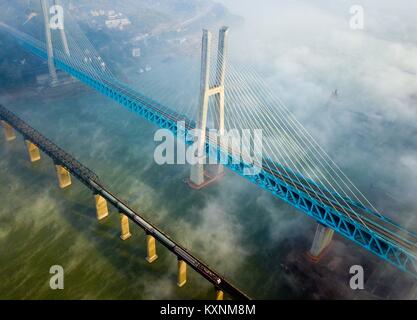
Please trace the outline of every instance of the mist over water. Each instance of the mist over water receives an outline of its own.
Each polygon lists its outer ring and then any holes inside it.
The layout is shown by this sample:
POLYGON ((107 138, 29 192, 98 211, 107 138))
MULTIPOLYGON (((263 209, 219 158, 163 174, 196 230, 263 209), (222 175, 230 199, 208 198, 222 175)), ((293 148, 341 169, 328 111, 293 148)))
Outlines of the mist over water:
MULTIPOLYGON (((158 166, 153 159, 155 127, 106 98, 92 91, 79 92, 76 88, 59 96, 23 87, 17 93, 2 92, 0 102, 97 173, 106 185, 134 208, 254 298, 306 298, 310 299, 373 298, 415 298, 415 280, 337 235, 328 253, 319 264, 313 264, 305 257, 314 235, 315 222, 271 195, 230 172, 217 183, 199 191, 190 190, 182 180, 189 175, 189 166, 158 166), (365 269, 366 283, 364 292, 355 292, 349 289, 349 266, 360 263, 365 269)), ((322 1, 315 3, 282 1, 266 1, 253 10, 253 1, 224 1, 230 11, 243 16, 245 24, 231 31, 231 60, 253 66, 302 123, 380 211, 416 231, 416 134, 417 42, 412 31, 415 24, 403 6, 415 6, 408 1, 399 1, 397 6, 389 6, 387 1, 366 1, 366 29, 361 33, 353 33, 348 27, 350 1, 322 1), (340 91, 339 100, 328 100, 335 88, 340 91)), ((187 284, 182 289, 176 286, 177 258, 157 244, 158 260, 151 265, 146 262, 145 234, 131 224, 132 238, 124 242, 119 239, 119 216, 117 210, 110 208, 110 216, 104 221, 96 222, 93 194, 73 178, 73 186, 65 190, 58 189, 52 161, 42 154, 42 161, 33 165, 28 161, 23 139, 19 136, 12 144, 0 141, 0 298, 33 299, 163 299, 212 298, 215 290, 189 267, 187 284), (65 272, 65 291, 54 291, 49 288, 49 267, 55 264, 63 265, 65 272)), ((155 72, 146 74, 154 84, 164 74, 164 84, 175 83, 178 91, 192 92, 185 81, 175 82, 177 75, 191 71, 188 62, 163 61, 154 58, 151 63, 155 72)), ((175 106, 181 98, 164 94, 165 104, 175 106)), ((132 84, 147 91, 137 74, 132 84)), ((199 68, 193 55, 193 68, 199 68)))

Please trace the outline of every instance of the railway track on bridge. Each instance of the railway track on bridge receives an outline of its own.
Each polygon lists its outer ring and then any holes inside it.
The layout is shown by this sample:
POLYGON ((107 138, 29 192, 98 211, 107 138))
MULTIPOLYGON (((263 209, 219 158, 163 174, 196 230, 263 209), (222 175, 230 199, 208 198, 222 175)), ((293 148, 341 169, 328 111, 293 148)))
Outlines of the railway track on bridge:
POLYGON ((216 289, 226 292, 232 297, 239 300, 249 300, 250 297, 213 269, 191 253, 177 242, 157 227, 147 220, 118 196, 111 192, 100 180, 98 175, 78 161, 74 157, 37 131, 4 106, 0 105, 0 120, 3 120, 21 134, 25 139, 30 141, 51 158, 56 165, 60 165, 65 168, 74 176, 94 193, 103 197, 122 213, 127 216, 130 220, 144 230, 148 234, 154 237, 160 243, 179 258, 184 261, 193 269, 208 281, 213 284, 216 289))

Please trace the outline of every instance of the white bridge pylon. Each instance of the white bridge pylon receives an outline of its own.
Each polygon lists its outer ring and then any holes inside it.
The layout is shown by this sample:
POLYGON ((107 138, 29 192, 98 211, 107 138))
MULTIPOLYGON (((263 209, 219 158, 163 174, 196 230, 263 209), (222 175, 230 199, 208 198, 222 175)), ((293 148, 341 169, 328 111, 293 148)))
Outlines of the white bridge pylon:
MULTIPOLYGON (((40 0, 41 8, 43 13, 45 32, 45 37, 47 53, 48 61, 48 68, 51 79, 51 86, 56 86, 58 83, 58 78, 54 61, 54 50, 52 41, 52 37, 49 12, 50 8, 49 1, 47 0, 40 0)), ((63 28, 60 31, 60 36, 65 53, 68 57, 70 54, 66 34, 63 28)), ((54 0, 54 6, 61 5, 60 0, 54 0)))
MULTIPOLYGON (((227 51, 228 27, 222 27, 219 32, 218 52, 215 81, 214 85, 210 87, 210 74, 211 48, 212 34, 207 30, 203 30, 202 44, 201 65, 200 92, 199 113, 197 125, 198 133, 198 163, 191 167, 190 179, 189 183, 191 187, 199 189, 211 181, 205 181, 204 163, 206 159, 205 144, 209 102, 210 97, 214 96, 217 118, 215 122, 217 126, 219 137, 223 137, 224 131, 225 81, 226 61, 227 51)), ((219 165, 217 175, 223 174, 223 166, 219 165)))

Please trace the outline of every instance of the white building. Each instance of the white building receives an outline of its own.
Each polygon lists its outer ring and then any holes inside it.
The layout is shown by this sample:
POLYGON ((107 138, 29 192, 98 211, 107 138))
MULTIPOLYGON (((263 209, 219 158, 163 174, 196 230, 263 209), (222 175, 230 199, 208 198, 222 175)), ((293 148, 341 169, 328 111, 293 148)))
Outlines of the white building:
POLYGON ((132 56, 135 57, 140 57, 141 55, 141 49, 139 48, 133 48, 132 51, 132 56))
POLYGON ((149 34, 147 33, 143 34, 140 34, 130 40, 133 42, 139 42, 143 40, 144 40, 149 37, 149 34))
POLYGON ((105 23, 108 28, 111 29, 120 28, 118 29, 123 30, 125 26, 132 24, 128 18, 122 18, 120 19, 116 19, 106 20, 105 23))

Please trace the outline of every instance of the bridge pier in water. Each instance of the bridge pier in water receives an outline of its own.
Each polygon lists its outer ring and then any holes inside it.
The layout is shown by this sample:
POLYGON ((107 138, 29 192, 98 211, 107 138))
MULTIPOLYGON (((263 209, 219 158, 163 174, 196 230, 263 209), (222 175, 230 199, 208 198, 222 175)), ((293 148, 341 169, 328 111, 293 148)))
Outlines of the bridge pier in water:
POLYGON ((125 214, 121 213, 120 212, 120 217, 121 233, 120 237, 122 241, 126 240, 131 237, 131 235, 129 225, 129 220, 127 216, 125 214))
POLYGON ((215 291, 215 300, 223 300, 224 298, 224 292, 221 290, 216 288, 215 291))
POLYGON ((156 253, 156 242, 155 238, 151 235, 147 234, 146 237, 147 251, 147 255, 146 260, 150 263, 154 262, 158 257, 156 253))
POLYGON ((29 156, 30 160, 32 163, 40 160, 41 159, 40 152, 39 148, 33 143, 29 140, 25 140, 29 156))
POLYGON ((106 199, 101 196, 102 195, 96 194, 94 196, 95 198, 96 214, 99 221, 107 217, 109 213, 106 199))
POLYGON ((187 265, 185 261, 178 258, 178 274, 177 283, 178 287, 181 287, 185 285, 187 280, 187 265))
POLYGON ((55 164, 55 165, 58 181, 59 186, 62 190, 63 189, 71 185, 71 177, 69 172, 62 166, 58 164, 55 164))
POLYGON ((218 54, 217 58, 216 75, 215 74, 216 83, 211 88, 210 78, 211 44, 212 34, 207 30, 203 30, 201 64, 199 115, 197 128, 198 130, 198 156, 199 162, 191 167, 190 178, 188 182, 190 186, 195 189, 200 189, 214 181, 225 172, 222 165, 218 165, 215 176, 211 178, 204 170, 204 165, 207 157, 205 148, 206 138, 206 132, 208 116, 209 98, 214 95, 215 99, 218 117, 215 122, 217 126, 219 139, 224 135, 224 115, 225 93, 224 89, 225 81, 227 47, 228 27, 222 27, 219 32, 218 54))
POLYGON ((334 232, 335 231, 331 229, 324 226, 318 223, 317 227, 312 246, 308 254, 311 260, 315 262, 318 262, 321 258, 330 244, 332 240, 334 232))
POLYGON ((7 141, 12 141, 16 139, 16 135, 14 130, 12 126, 9 125, 6 121, 2 120, 1 119, 1 124, 2 124, 6 140, 7 141))

